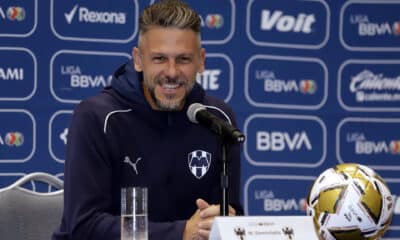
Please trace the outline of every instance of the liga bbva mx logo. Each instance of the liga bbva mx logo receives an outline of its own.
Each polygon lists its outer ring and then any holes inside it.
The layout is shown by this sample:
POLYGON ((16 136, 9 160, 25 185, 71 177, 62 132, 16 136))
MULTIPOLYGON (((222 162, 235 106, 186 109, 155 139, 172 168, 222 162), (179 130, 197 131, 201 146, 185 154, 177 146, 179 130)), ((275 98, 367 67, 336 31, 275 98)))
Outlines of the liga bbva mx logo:
POLYGON ((196 150, 188 154, 188 165, 191 172, 196 178, 200 179, 206 174, 209 169, 211 162, 212 157, 211 153, 201 150, 196 150))

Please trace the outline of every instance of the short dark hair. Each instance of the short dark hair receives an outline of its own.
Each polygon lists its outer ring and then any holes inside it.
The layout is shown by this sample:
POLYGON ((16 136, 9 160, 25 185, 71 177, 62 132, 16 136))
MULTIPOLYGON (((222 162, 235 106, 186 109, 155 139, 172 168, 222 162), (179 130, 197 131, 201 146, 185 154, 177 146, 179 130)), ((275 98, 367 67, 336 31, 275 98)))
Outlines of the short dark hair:
POLYGON ((180 0, 162 0, 157 2, 144 9, 139 19, 139 33, 142 34, 148 31, 152 27, 156 26, 165 27, 173 27, 181 29, 190 29, 196 33, 200 34, 201 28, 201 19, 199 15, 187 4, 180 0))

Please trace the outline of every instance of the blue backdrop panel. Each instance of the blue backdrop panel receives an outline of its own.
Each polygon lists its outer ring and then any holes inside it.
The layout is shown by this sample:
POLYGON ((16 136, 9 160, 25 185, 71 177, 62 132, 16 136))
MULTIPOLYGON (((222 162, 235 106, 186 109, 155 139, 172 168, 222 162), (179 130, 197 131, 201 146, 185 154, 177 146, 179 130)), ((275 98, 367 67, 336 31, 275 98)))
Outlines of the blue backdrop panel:
MULTIPOLYGON (((347 1, 307 0, 286 0, 276 1, 254 0, 243 1, 235 0, 189 0, 202 18, 202 41, 207 53, 205 71, 196 78, 208 93, 222 99, 233 107, 237 115, 239 126, 248 137, 242 148, 242 198, 245 211, 247 215, 305 215, 305 198, 315 177, 328 168, 340 163, 354 162, 364 164, 376 170, 387 182, 395 198, 395 212, 393 223, 385 237, 389 239, 400 239, 400 94, 400 0, 351 0, 347 1)), ((44 0, 0 0, 0 187, 6 186, 24 174, 36 171, 44 171, 62 178, 69 123, 74 108, 81 100, 97 93, 109 83, 113 70, 131 58, 131 52, 137 41, 138 31, 138 15, 152 0, 99 1, 77 0, 66 1, 44 0)))

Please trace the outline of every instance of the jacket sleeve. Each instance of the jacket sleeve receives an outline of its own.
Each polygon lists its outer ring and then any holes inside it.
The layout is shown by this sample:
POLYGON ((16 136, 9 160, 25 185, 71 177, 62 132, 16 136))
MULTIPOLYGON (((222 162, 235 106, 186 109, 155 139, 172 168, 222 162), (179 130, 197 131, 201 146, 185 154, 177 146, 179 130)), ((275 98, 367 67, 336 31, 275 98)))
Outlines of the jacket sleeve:
POLYGON ((64 202, 63 229, 67 234, 69 239, 106 239, 115 240, 120 239, 120 219, 115 210, 115 206, 112 206, 112 188, 113 180, 111 164, 105 137, 102 128, 102 121, 91 108, 86 102, 82 102, 76 109, 73 116, 69 127, 64 180, 64 202))
POLYGON ((184 229, 186 224, 186 220, 180 220, 182 221, 166 222, 159 223, 149 222, 149 239, 152 240, 173 240, 182 239, 184 229))
MULTIPOLYGON (((113 188, 112 184, 119 184, 119 180, 113 175, 111 157, 108 149, 112 147, 103 132, 103 120, 92 111, 93 106, 83 102, 77 107, 72 118, 69 129, 68 138, 67 155, 65 164, 64 187, 65 192, 64 197, 64 210, 62 222, 59 230, 53 235, 53 239, 120 240, 120 206, 112 206, 113 200, 111 198, 120 192, 113 192, 113 188)), ((157 223, 149 222, 149 239, 158 240, 173 240, 180 239, 183 233, 185 227, 186 221, 180 221, 157 223)))

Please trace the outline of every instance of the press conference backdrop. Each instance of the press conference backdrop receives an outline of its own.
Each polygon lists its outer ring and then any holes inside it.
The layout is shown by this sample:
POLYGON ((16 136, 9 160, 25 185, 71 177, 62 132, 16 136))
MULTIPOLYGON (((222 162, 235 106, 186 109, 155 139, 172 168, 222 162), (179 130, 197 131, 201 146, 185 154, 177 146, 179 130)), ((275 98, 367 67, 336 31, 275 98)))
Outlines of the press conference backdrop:
MULTIPOLYGON (((400 1, 378 0, 337 1, 313 0, 283 0, 277 1, 255 0, 193 0, 189 1, 202 17, 203 44, 207 51, 206 70, 196 79, 210 94, 223 99, 232 106, 237 115, 239 126, 248 138, 243 145, 242 164, 242 198, 247 215, 305 215, 305 199, 312 182, 324 169, 341 163, 354 162, 370 166, 385 178, 394 195, 400 195, 400 1)), ((96 1, 82 0, 59 1, 51 0, 0 0, 0 187, 6 186, 22 175, 35 171, 43 171, 62 177, 64 164, 69 122, 74 107, 83 99, 97 93, 110 82, 110 77, 114 69, 131 58, 131 50, 138 40, 138 13, 152 1, 126 0, 122 1, 100 0, 96 1)), ((394 221, 385 238, 400 239, 400 198, 396 197, 394 221)))

